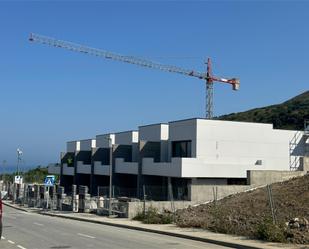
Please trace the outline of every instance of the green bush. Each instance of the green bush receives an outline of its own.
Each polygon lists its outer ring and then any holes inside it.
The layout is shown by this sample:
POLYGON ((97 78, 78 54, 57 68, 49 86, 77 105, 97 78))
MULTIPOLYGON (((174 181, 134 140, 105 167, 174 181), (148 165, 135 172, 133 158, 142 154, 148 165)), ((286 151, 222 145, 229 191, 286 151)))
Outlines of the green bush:
POLYGON ((279 225, 273 224, 272 220, 268 219, 263 221, 258 224, 256 230, 257 236, 259 239, 266 240, 272 242, 286 242, 286 234, 284 227, 281 225, 279 225))
POLYGON ((173 222, 173 215, 169 213, 165 212, 161 213, 158 212, 158 209, 151 206, 152 207, 149 207, 145 213, 143 211, 139 211, 135 217, 134 216, 133 220, 137 220, 142 222, 146 224, 169 224, 173 222))

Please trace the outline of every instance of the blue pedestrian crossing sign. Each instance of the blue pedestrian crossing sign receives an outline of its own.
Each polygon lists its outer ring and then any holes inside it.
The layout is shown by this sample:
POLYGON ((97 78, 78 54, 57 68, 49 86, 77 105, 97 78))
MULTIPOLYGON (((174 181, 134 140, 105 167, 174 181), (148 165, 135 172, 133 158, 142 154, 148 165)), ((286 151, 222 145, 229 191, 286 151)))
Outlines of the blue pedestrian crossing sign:
POLYGON ((55 182, 55 176, 53 175, 48 175, 45 177, 44 184, 46 186, 53 186, 55 182))

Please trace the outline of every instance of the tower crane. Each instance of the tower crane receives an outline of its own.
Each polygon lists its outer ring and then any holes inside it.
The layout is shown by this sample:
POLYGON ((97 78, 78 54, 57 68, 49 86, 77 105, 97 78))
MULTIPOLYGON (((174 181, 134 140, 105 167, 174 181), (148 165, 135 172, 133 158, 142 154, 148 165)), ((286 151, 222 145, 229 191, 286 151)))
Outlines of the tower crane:
POLYGON ((206 119, 213 119, 213 83, 216 82, 224 83, 232 85, 232 90, 238 90, 240 83, 239 79, 235 78, 226 79, 224 78, 213 76, 212 72, 211 61, 208 57, 207 64, 207 72, 205 73, 200 72, 193 70, 186 69, 179 67, 171 65, 166 65, 139 58, 132 56, 127 56, 114 53, 100 49, 94 48, 71 42, 60 40, 53 38, 37 34, 31 33, 29 39, 31 42, 35 42, 51 46, 91 55, 104 58, 123 62, 160 70, 175 73, 181 74, 194 77, 205 81, 206 85, 206 119))

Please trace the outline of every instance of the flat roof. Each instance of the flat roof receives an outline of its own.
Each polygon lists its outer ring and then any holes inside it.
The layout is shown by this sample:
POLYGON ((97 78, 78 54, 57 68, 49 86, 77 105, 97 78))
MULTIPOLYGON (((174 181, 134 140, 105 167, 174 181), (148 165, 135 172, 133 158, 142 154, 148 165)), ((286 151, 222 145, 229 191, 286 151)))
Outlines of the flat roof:
POLYGON ((145 127, 150 126, 163 125, 167 125, 170 123, 153 123, 155 124, 142 125, 137 127, 145 127))
POLYGON ((243 121, 231 120, 227 120, 215 119, 217 118, 213 119, 209 119, 198 117, 194 118, 183 119, 179 120, 171 121, 169 123, 181 122, 184 121, 197 120, 214 121, 231 122, 244 123, 261 124, 274 125, 271 123, 267 123, 257 122, 243 121))

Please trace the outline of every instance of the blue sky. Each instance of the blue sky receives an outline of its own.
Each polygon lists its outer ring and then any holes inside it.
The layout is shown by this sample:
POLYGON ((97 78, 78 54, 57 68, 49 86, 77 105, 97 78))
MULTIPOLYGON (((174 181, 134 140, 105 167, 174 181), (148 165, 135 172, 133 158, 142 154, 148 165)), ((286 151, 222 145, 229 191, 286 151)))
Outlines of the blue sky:
POLYGON ((205 67, 204 60, 209 56, 213 61, 213 70, 215 75, 229 77, 239 77, 241 81, 241 88, 239 92, 232 91, 229 85, 215 84, 215 114, 219 115, 277 103, 308 90, 309 46, 309 3, 302 1, 121 1, 0 1, 0 84, 1 88, 0 105, 0 166, 3 159, 10 165, 16 165, 16 148, 21 147, 24 152, 24 165, 42 165, 59 160, 59 152, 65 150, 65 141, 94 137, 97 134, 135 129, 140 125, 204 116, 205 96, 205 86, 201 80, 180 75, 168 73, 84 55, 28 42, 29 33, 32 32, 88 45, 123 54, 144 57, 160 62, 203 71, 205 67))

